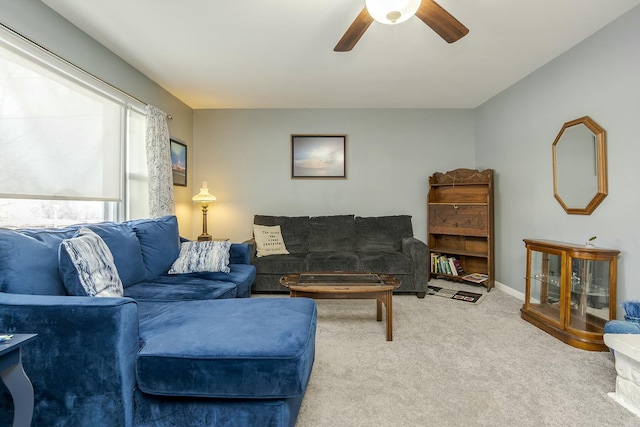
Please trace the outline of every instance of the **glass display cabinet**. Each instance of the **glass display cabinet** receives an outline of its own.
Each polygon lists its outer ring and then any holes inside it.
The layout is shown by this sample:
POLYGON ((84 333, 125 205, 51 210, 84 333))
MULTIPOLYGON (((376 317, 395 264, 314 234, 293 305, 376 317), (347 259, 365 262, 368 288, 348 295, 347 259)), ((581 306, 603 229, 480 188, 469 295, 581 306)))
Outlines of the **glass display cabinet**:
POLYGON ((597 351, 608 351, 603 339, 603 330, 605 322, 616 318, 616 290, 618 250, 598 248, 552 241, 524 239, 527 255, 525 302, 521 310, 522 318, 568 344, 581 349, 597 351))

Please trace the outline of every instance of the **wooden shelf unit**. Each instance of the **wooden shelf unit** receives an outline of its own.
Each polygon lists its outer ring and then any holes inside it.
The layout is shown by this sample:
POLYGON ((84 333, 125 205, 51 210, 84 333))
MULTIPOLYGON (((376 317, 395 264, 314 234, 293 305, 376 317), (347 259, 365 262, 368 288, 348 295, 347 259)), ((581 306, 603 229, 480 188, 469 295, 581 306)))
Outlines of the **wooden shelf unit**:
MULTIPOLYGON (((467 169, 457 169, 443 173, 434 173, 429 179, 429 191, 427 203, 428 229, 428 242, 429 262, 433 254, 458 259, 463 267, 465 274, 478 273, 487 275, 487 279, 481 283, 489 292, 494 285, 495 262, 494 258, 493 174, 493 170, 489 169, 483 171, 467 169)), ((429 280, 436 277, 467 282, 462 276, 434 270, 433 265, 430 261, 429 280)))

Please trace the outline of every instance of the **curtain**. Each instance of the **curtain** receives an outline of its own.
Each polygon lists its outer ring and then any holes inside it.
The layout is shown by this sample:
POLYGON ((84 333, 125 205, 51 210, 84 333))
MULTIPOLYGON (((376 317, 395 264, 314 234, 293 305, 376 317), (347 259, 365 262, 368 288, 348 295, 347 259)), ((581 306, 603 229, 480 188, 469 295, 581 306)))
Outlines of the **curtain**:
POLYGON ((153 106, 148 104, 146 118, 146 144, 147 164, 149 175, 149 213, 152 218, 174 214, 173 182, 171 163, 170 144, 168 127, 166 119, 166 113, 153 106))

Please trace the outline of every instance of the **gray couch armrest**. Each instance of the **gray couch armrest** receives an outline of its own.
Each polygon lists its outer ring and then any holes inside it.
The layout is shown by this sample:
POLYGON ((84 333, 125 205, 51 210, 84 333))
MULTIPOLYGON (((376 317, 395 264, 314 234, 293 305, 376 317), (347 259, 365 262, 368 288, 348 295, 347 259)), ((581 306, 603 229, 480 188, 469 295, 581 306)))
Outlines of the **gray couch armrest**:
MULTIPOLYGON (((106 298, 30 295, 0 293, 0 330, 9 333, 37 333, 37 338, 22 349, 24 369, 34 385, 36 407, 34 411, 33 425, 131 425, 133 418, 133 392, 136 387, 135 363, 140 344, 138 329, 138 309, 135 301, 128 298, 106 298), (96 415, 96 408, 100 408, 100 416, 96 415), (54 413, 49 408, 57 408, 54 413)), ((0 392, 6 399, 0 398, 0 419, 10 419, 11 401, 4 392, 0 392)))
POLYGON ((427 260, 428 254, 427 245, 414 237, 407 238, 403 238, 402 243, 402 252, 412 258, 414 270, 414 283, 419 297, 424 297, 427 291, 428 269, 428 264, 427 260))

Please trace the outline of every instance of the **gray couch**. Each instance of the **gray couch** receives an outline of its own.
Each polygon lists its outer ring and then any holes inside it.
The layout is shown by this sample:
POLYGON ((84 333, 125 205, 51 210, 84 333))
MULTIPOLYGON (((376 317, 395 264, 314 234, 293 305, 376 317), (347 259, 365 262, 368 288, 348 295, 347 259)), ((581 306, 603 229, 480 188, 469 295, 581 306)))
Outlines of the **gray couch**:
POLYGON ((304 216, 295 217, 254 215, 254 224, 269 226, 280 225, 284 242, 289 254, 257 257, 255 242, 251 240, 250 260, 257 270, 256 280, 252 287, 253 293, 267 293, 288 292, 279 283, 280 276, 291 273, 337 271, 383 273, 392 274, 400 280, 402 285, 395 292, 415 294, 420 298, 424 298, 427 287, 427 247, 425 243, 413 237, 411 216, 407 215, 370 217, 357 217, 353 215, 319 216, 314 217, 304 216))

